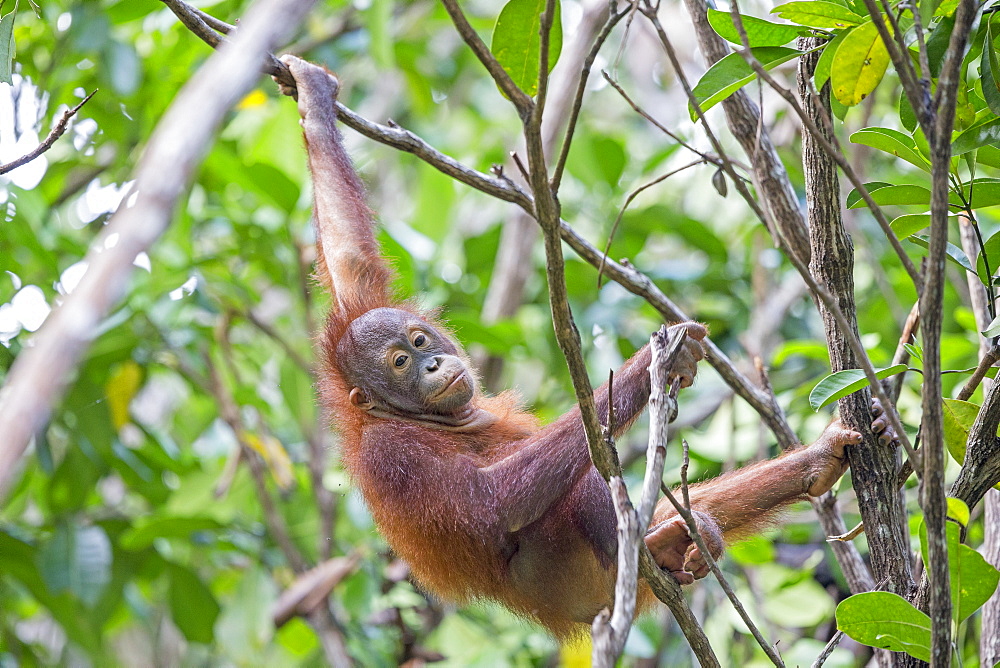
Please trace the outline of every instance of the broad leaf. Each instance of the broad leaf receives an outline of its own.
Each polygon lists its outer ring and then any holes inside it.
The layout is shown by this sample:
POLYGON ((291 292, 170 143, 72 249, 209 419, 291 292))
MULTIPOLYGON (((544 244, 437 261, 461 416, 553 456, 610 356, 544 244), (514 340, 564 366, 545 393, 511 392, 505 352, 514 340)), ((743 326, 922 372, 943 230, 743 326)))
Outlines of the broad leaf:
MULTIPOLYGON (((945 524, 947 540, 948 560, 952 605, 952 618, 958 623, 964 621, 983 605, 995 592, 1000 581, 1000 572, 986 561, 984 557, 972 548, 961 543, 960 537, 961 529, 958 523, 949 521, 945 524)), ((919 530, 921 553, 925 568, 929 568, 928 549, 928 535, 926 525, 922 520, 919 530)))
MULTIPOLYGON (((1000 180, 991 178, 979 178, 970 183, 968 182, 962 184, 964 192, 968 200, 971 191, 971 208, 976 209, 1000 205, 1000 180)), ((949 197, 949 202, 955 205, 962 206, 962 201, 956 193, 952 192, 949 197)))
POLYGON ((14 20, 16 11, 16 3, 15 8, 6 15, 0 18, 0 83, 12 84, 12 63, 15 51, 15 46, 13 35, 14 20))
MULTIPOLYGON (((878 205, 920 205, 929 206, 931 194, 929 190, 920 186, 912 185, 889 185, 881 186, 873 190, 866 185, 872 198, 878 205)), ((862 208, 866 205, 857 190, 852 190, 847 199, 847 208, 862 208)))
POLYGON ((169 600, 172 619, 188 641, 203 643, 211 643, 214 637, 214 625, 220 611, 219 605, 211 592, 191 570, 170 563, 168 569, 170 577, 169 600))
POLYGON ((924 661, 930 661, 931 628, 929 617, 900 596, 887 592, 867 592, 849 597, 839 604, 836 612, 837 628, 858 642, 869 646, 896 651, 902 651, 924 661))
POLYGON ((939 76, 942 63, 947 50, 950 39, 954 26, 954 18, 947 17, 940 20, 926 40, 926 46, 931 74, 935 78, 939 76))
MULTIPOLYGON (((495 25, 491 47, 491 51, 517 86, 529 96, 534 96, 537 91, 537 85, 539 74, 541 17, 546 5, 546 0, 511 0, 502 8, 495 25)), ((562 36, 560 3, 556 1, 555 6, 555 13, 550 33, 548 66, 550 71, 555 65, 561 52, 562 36)))
POLYGON ((916 143, 911 136, 893 129, 878 127, 871 127, 857 131, 850 136, 851 142, 868 146, 893 155, 910 163, 925 171, 930 172, 930 164, 917 147, 916 143))
POLYGON ((116 365, 112 371, 105 386, 105 392, 109 409, 114 427, 119 430, 130 421, 129 408, 131 402, 141 387, 143 374, 141 366, 132 360, 116 365))
POLYGON ((990 119, 973 126, 958 136, 952 144, 952 156, 960 155, 986 145, 996 146, 1000 141, 1000 119, 991 116, 990 119))
POLYGON ((838 48, 843 41, 855 28, 851 27, 837 33, 835 37, 826 44, 818 61, 814 73, 814 83, 817 90, 821 90, 830 78, 831 68, 838 48))
MULTIPOLYGON (((856 189, 852 189, 847 198, 846 205, 849 208, 857 208, 856 206, 859 201, 863 203, 859 193, 856 189)), ((893 185, 889 183, 877 181, 873 181, 864 184, 866 189, 870 194, 879 189, 890 187, 893 185)))
POLYGON ((1000 335, 1000 316, 998 316, 992 320, 987 327, 982 333, 983 337, 990 338, 1000 335))
MULTIPOLYGON (((972 266, 968 257, 962 249, 949 242, 946 247, 947 258, 960 267, 971 272, 976 273, 972 266)), ((929 238, 925 235, 914 235, 907 237, 907 241, 926 249, 929 248, 929 238)))
MULTIPOLYGON (((731 53, 714 64, 702 77, 692 92, 704 112, 719 102, 725 99, 744 86, 754 80, 755 74, 750 66, 739 53, 731 53)), ((769 70, 798 56, 802 52, 784 47, 762 47, 751 49, 752 54, 765 69, 769 70)), ((689 105, 692 121, 697 118, 694 108, 689 105)))
POLYGON ((214 519, 206 517, 156 517, 154 518, 143 518, 137 522, 135 526, 125 531, 119 539, 119 543, 124 550, 139 550, 151 546, 156 538, 181 538, 189 541, 192 534, 203 531, 216 531, 226 527, 214 519))
POLYGON ((904 239, 929 226, 931 222, 931 218, 930 214, 904 214, 892 220, 890 226, 896 235, 898 239, 904 239))
POLYGON ((990 110, 995 114, 1000 115, 1000 61, 994 41, 1000 29, 1000 22, 997 18, 996 12, 987 15, 985 28, 986 34, 984 42, 980 68, 983 94, 990 110))
POLYGON ((957 462, 963 463, 965 454, 969 431, 979 412, 980 406, 969 402, 952 399, 944 399, 943 406, 943 418, 944 438, 948 451, 957 462))
POLYGON ((882 79, 890 61, 889 56, 875 23, 870 21, 858 26, 847 35, 837 50, 831 65, 831 83, 833 95, 845 106, 853 106, 859 104, 875 89, 882 79))
POLYGON ((799 1, 782 4, 773 8, 771 12, 791 22, 811 27, 833 29, 862 24, 865 19, 844 6, 833 2, 827 2, 819 0, 799 1))
POLYGON ((40 571, 50 591, 57 593, 62 590, 69 590, 81 601, 91 607, 97 602, 111 578, 112 554, 111 544, 103 529, 97 526, 75 527, 60 523, 49 541, 42 546, 38 555, 40 571))
MULTIPOLYGON (((824 406, 870 385, 862 369, 848 369, 831 374, 820 380, 809 394, 809 404, 814 410, 818 410, 824 406)), ((876 370, 876 376, 881 379, 904 372, 908 367, 904 364, 898 364, 890 367, 876 370)))
MULTIPOLYGON (((751 47, 772 47, 783 46, 794 40, 800 35, 805 33, 801 27, 771 22, 751 16, 742 15, 742 23, 751 47)), ((742 46, 741 38, 730 13, 714 9, 708 9, 708 20, 717 33, 729 42, 742 46)))
POLYGON ((953 519, 964 527, 968 525, 971 515, 971 511, 965 502, 960 499, 953 497, 946 497, 947 507, 947 516, 953 519))

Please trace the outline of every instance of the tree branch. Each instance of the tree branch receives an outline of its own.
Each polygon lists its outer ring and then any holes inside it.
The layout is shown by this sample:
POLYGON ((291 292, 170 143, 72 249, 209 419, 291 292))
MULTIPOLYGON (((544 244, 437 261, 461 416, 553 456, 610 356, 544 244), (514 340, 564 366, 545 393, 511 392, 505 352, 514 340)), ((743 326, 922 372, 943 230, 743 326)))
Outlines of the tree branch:
POLYGON ((57 139, 63 135, 68 127, 69 120, 97 93, 96 88, 76 105, 65 111, 46 137, 36 148, 27 154, 8 163, 0 166, 0 175, 7 173, 32 161, 50 149, 57 139))

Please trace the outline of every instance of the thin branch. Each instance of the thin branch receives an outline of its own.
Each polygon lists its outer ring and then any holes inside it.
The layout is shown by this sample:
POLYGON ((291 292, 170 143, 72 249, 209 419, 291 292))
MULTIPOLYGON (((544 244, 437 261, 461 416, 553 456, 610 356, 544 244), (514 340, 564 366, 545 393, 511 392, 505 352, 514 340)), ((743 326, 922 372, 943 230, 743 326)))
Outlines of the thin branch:
MULTIPOLYGON (((680 516, 684 519, 688 527, 688 533, 697 547, 728 598, 754 638, 774 665, 783 667, 784 663, 774 647, 763 636, 730 585, 700 533, 696 520, 690 509, 679 502, 667 486, 661 484, 661 490, 680 516)), ((686 485, 686 481, 682 479, 682 485, 686 485)))
POLYGON ((652 187, 681 172, 693 167, 704 164, 704 160, 697 160, 670 171, 635 189, 627 196, 614 221, 611 228, 600 266, 597 268, 598 280, 598 286, 600 286, 604 268, 606 262, 615 236, 621 221, 625 213, 630 205, 639 194, 652 187))
POLYGON ((99 91, 95 90, 70 109, 64 111, 58 122, 52 128, 44 140, 33 150, 27 154, 8 163, 0 166, 0 175, 7 173, 30 162, 49 150, 52 146, 67 130, 69 120, 99 91))
POLYGON ((986 376, 987 372, 1000 360, 1000 346, 994 344, 983 356, 972 375, 960 391, 956 398, 963 401, 967 401, 977 389, 979 385, 986 376))
POLYGON ((556 5, 555 0, 546 0, 545 8, 540 18, 539 33, 539 70, 533 115, 532 124, 541 129, 547 95, 549 79, 549 54, 551 30, 553 23, 556 5))
POLYGON ((580 72, 579 79, 561 149, 550 182, 550 187, 553 192, 559 191, 566 163, 580 113, 588 79, 593 65, 600 50, 613 29, 628 11, 615 12, 616 0, 610 0, 609 16, 586 57, 580 72))
MULTIPOLYGON (((206 365, 209 371, 210 381, 209 391, 214 396, 219 407, 221 416, 233 432, 249 466, 256 493, 261 506, 268 531, 278 545, 289 564, 298 574, 307 570, 307 562, 292 540, 284 520, 267 488, 264 469, 261 460, 246 437, 248 430, 241 417, 239 410, 231 393, 223 381, 216 367, 211 360, 206 360, 206 365)), ((233 361, 227 359, 227 364, 231 366, 233 361)))
MULTIPOLYGON (((188 30, 201 39, 211 47, 216 48, 224 42, 224 38, 214 29, 208 25, 208 21, 216 22, 212 17, 181 0, 161 0, 175 15, 188 30)), ((229 29, 221 32, 228 33, 229 29)))
POLYGON ((233 315, 245 317, 251 324, 274 341, 299 368, 312 378, 314 377, 314 365, 293 347, 288 340, 281 335, 272 325, 263 321, 253 310, 249 308, 242 312, 234 312, 233 315))

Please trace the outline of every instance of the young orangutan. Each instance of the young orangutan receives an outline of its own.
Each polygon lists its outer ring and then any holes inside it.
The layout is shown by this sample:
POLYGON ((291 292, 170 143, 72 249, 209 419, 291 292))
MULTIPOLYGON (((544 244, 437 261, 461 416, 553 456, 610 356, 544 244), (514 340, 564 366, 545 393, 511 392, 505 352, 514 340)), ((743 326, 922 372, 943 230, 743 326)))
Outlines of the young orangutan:
MULTIPOLYGON (((343 439, 342 460, 369 505, 379 529, 425 589, 446 600, 490 599, 539 622, 558 635, 567 635, 612 603, 615 574, 616 522, 608 487, 592 465, 578 407, 544 428, 518 406, 511 392, 491 398, 480 393, 466 357, 432 314, 391 295, 391 273, 375 242, 373 216, 365 204, 363 188, 343 148, 336 125, 337 80, 325 70, 294 57, 285 57, 298 89, 282 91, 297 97, 314 185, 319 280, 333 296, 333 306, 319 344, 322 365, 320 393, 343 439)), ((724 539, 750 534, 786 503, 828 491, 847 467, 843 446, 860 442, 862 436, 834 422, 814 445, 692 487, 691 498, 710 548, 718 557, 724 539)), ((660 502, 646 540, 659 565, 685 584, 706 575, 709 569, 671 505, 660 502)), ((623 432, 644 410, 650 391, 648 345, 628 360, 614 376, 616 434, 623 432)), ((692 383, 706 330, 698 323, 682 323, 689 337, 671 372, 685 387, 692 383)), ((604 385, 595 391, 598 414, 607 415, 608 389, 604 385)), ((888 441, 893 438, 880 417, 872 426, 888 441)), ((643 585, 639 600, 650 603, 649 588, 643 585)))

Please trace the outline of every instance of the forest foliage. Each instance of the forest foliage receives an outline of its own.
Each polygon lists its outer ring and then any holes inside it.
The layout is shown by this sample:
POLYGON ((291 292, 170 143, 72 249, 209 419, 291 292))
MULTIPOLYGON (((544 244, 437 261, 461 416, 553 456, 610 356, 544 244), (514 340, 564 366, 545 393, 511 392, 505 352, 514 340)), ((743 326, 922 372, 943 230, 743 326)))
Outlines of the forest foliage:
MULTIPOLYGON (((321 665, 325 659, 321 625, 307 614, 276 623, 272 615, 308 567, 326 568, 330 620, 358 665, 391 665, 403 659, 444 659, 448 665, 546 665, 559 655, 569 666, 589 655, 585 644, 561 647, 542 631, 494 606, 446 607, 421 592, 389 550, 337 460, 336 438, 316 403, 312 341, 323 320, 326 299, 313 281, 308 175, 295 106, 264 76, 228 117, 165 235, 137 260, 123 299, 102 322, 84 359, 0 504, 0 666, 121 664, 321 665)), ((708 324, 713 341, 749 375, 758 357, 793 430, 806 442, 820 434, 835 400, 868 384, 863 371, 832 373, 822 323, 798 273, 717 167, 698 155, 713 150, 696 118, 705 111, 729 153, 746 160, 725 126, 720 101, 742 89, 757 103, 804 205, 800 121, 739 53, 706 67, 680 6, 663 3, 660 18, 680 47, 696 110, 646 22, 629 17, 610 35, 590 78, 559 195, 563 219, 612 258, 626 258, 693 317, 708 324), (671 133, 642 118, 615 86, 671 133)), ((87 268, 80 260, 116 208, 131 196, 133 167, 165 109, 211 51, 156 0, 5 1, 0 12, 0 165, 33 150, 65 110, 96 90, 49 152, 0 178, 0 380, 87 268)), ((873 19, 861 0, 742 4, 739 24, 728 11, 709 10, 711 26, 734 46, 747 45, 761 68, 793 88, 801 36, 825 37, 813 81, 817 91, 830 81, 834 130, 866 193, 844 179, 843 213, 857 252, 855 300, 861 340, 880 378, 904 376, 897 408, 912 439, 921 423, 922 341, 907 341, 908 361, 894 363, 902 327, 918 293, 864 200, 883 206, 893 232, 918 268, 929 246, 931 151, 879 34, 926 34, 925 64, 913 42, 907 54, 937 82, 959 2, 927 0, 873 19)), ((417 159, 345 131, 345 138, 381 223, 379 238, 398 275, 398 290, 442 309, 458 340, 486 367, 489 391, 514 387, 542 420, 552 419, 573 404, 573 389, 552 325, 541 242, 531 249, 521 303, 510 317, 484 319, 505 224, 516 215, 515 207, 471 190, 417 159)), ((513 177, 524 148, 518 115, 458 36, 444 9, 434 1, 372 2, 318 4, 289 50, 336 70, 346 106, 379 123, 391 119, 448 155, 486 174, 496 164, 513 177)), ((963 61, 955 117, 941 356, 948 480, 955 478, 985 392, 957 399, 980 360, 982 340, 994 346, 1000 325, 995 299, 986 299, 987 322, 978 322, 969 284, 996 286, 1000 256, 1000 20, 992 5, 982 10, 963 61), (976 243, 963 245, 958 226, 975 220, 976 243)), ((857 641, 930 658, 930 625, 910 603, 884 591, 853 597, 808 504, 798 504, 765 536, 733 545, 722 565, 740 597, 789 665, 811 664, 838 626, 857 641)), ((775 437, 706 363, 694 387, 682 392, 679 421, 668 446, 666 483, 680 482, 681 437, 690 444, 691 479, 701 479, 779 452, 775 437)), ((663 323, 654 307, 566 251, 566 285, 593 382, 601 382, 663 323)), ((997 587, 997 571, 976 551, 984 542, 983 510, 956 503, 948 527, 956 661, 978 666, 981 607, 997 587)), ((538 18, 545 2, 464 3, 469 20, 519 87, 533 96, 539 72, 538 18)), ((724 665, 765 665, 767 660, 715 582, 690 587, 688 599, 724 665)), ((692 660, 689 647, 664 609, 639 619, 624 650, 634 665, 684 665, 692 660)), ((602 3, 563 1, 549 45, 554 78, 573 63, 576 40, 602 3)), ((643 422, 617 444, 631 483, 641 480, 646 431, 643 422)), ((906 490, 911 551, 927 556, 915 479, 906 490)), ((840 507, 849 528, 861 519, 849 475, 839 486, 840 507)), ((223 0, 199 8, 231 24, 245 12, 247 3, 223 0)), ((845 641, 825 664, 851 667, 871 651, 845 641)))

